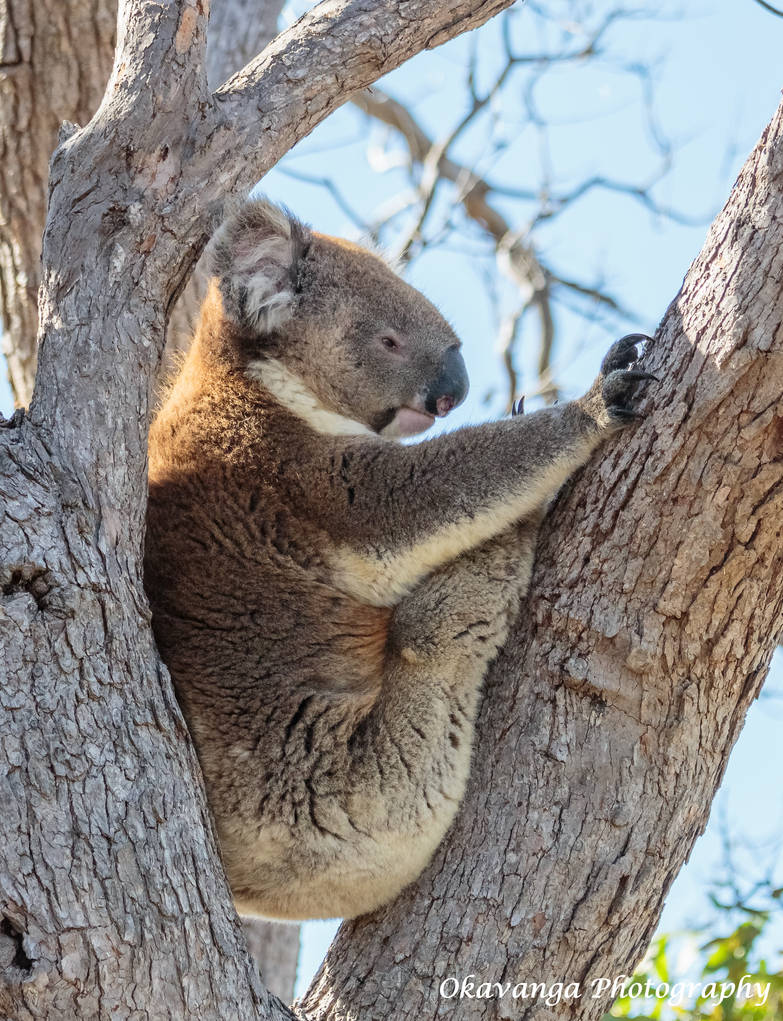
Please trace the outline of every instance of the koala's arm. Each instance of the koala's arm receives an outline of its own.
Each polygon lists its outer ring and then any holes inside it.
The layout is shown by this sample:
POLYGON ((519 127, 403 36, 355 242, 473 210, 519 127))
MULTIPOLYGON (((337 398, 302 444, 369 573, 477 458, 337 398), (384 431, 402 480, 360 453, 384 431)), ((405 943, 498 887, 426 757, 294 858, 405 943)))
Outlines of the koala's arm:
POLYGON ((318 494, 318 515, 337 541, 339 552, 333 565, 338 583, 357 597, 381 605, 392 605, 432 570, 505 530, 510 524, 545 507, 571 473, 586 462, 600 442, 637 414, 630 405, 636 385, 649 374, 624 370, 637 356, 633 340, 627 337, 612 347, 591 390, 582 399, 508 420, 465 428, 410 447, 381 440, 342 440, 332 463, 340 468, 329 473, 327 499, 318 494))
POLYGON ((383 441, 346 444, 340 454, 341 470, 327 508, 339 515, 330 524, 336 530, 342 552, 335 565, 346 590, 371 602, 395 601, 430 571, 497 534, 514 522, 546 505, 570 474, 583 464, 608 431, 602 429, 576 405, 567 404, 516 419, 467 428, 409 447, 383 441))

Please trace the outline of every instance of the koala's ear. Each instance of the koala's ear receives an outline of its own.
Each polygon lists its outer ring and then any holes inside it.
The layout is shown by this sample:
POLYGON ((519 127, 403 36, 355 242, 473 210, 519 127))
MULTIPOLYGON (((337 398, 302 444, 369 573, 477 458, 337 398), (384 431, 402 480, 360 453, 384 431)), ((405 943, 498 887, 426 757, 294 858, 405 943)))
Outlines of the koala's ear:
POLYGON ((226 316, 240 325, 247 326, 259 333, 267 333, 282 326, 293 314, 300 261, 310 244, 310 231, 286 211, 265 200, 258 200, 246 203, 220 227, 210 243, 209 254, 212 272, 218 279, 226 316))

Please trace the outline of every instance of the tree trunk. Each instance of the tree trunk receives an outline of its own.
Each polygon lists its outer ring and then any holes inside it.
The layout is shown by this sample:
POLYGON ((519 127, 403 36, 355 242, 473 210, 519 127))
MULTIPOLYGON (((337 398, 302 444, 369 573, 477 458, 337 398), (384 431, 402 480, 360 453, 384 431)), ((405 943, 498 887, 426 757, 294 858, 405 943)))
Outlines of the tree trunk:
MULTIPOLYGON (((4 67, 0 79, 0 136, 3 142, 0 164, 0 314, 3 324, 3 349, 7 359, 9 378, 18 405, 28 405, 35 375, 38 320, 37 297, 40 280, 41 238, 45 224, 48 166, 62 121, 86 123, 99 105, 111 68, 116 34, 117 0, 50 0, 32 4, 27 0, 5 0, 5 15, 0 21, 4 67)), ((212 9, 207 60, 208 80, 216 87, 267 45, 275 34, 283 0, 219 0, 212 9)), ((298 952, 298 928, 246 918, 243 922, 256 961, 267 986, 285 1001, 292 999, 298 952)), ((172 313, 169 329, 170 349, 185 349, 204 289, 203 274, 196 271, 172 313)))
POLYGON ((116 0, 4 0, 0 6, 0 43, 2 50, 0 81, 0 314, 3 324, 3 351, 7 359, 9 379, 18 405, 28 405, 32 391, 38 323, 37 298, 40 275, 41 240, 45 219, 49 159, 62 121, 86 123, 100 102, 111 67, 116 27, 116 0))
POLYGON ((513 635, 490 674, 480 717, 470 787, 459 818, 424 877, 387 909, 343 927, 302 1006, 318 1018, 562 1018, 597 1019, 612 1001, 596 980, 631 973, 650 941, 667 891, 701 831, 748 707, 758 693, 783 624, 783 109, 782 105, 748 162, 665 318, 644 366, 662 378, 649 389, 647 422, 609 443, 562 493, 541 537, 531 595, 513 635), (579 983, 581 997, 548 1004, 515 983, 579 983), (480 982, 511 984, 499 1000, 476 996, 480 982), (474 982, 454 996, 453 978, 474 982))
POLYGON ((246 189, 341 102, 417 52, 483 23, 511 0, 347 0, 319 5, 212 95, 206 82, 207 9, 203 0, 121 0, 114 68, 99 110, 83 129, 66 129, 51 162, 48 211, 42 251, 38 372, 29 414, 18 413, 0 432, 0 632, 4 682, 0 692, 0 793, 4 838, 0 848, 0 1015, 16 1019, 125 1018, 284 1018, 292 1015, 263 988, 248 953, 220 864, 192 747, 151 635, 141 573, 146 481, 146 437, 155 376, 162 355, 166 318, 226 199, 246 189))

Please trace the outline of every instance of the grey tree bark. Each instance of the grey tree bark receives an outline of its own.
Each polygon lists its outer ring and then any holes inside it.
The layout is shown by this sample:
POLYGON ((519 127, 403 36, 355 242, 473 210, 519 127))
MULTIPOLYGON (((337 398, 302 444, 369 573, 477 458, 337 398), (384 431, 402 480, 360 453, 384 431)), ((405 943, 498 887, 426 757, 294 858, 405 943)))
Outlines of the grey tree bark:
POLYGON ((48 208, 42 248, 38 374, 28 414, 18 412, 0 432, 0 570, 3 685, 0 691, 0 793, 4 838, 0 850, 0 1015, 16 1018, 280 1018, 291 1014, 263 988, 247 950, 217 855, 195 758, 149 629, 149 614, 141 583, 147 427, 168 314, 226 199, 246 189, 335 107, 418 51, 480 24, 511 0, 334 0, 305 17, 214 93, 206 81, 206 0, 121 0, 114 67, 102 103, 89 124, 64 129, 50 167, 48 208))
MULTIPOLYGON (((0 37, 4 53, 0 77, 0 252, 0 317, 3 323, 2 341, 12 388, 18 405, 29 404, 36 368, 37 298, 40 276, 41 239, 45 222, 48 165, 62 121, 86 123, 99 105, 113 63, 118 0, 73 0, 39 3, 28 0, 4 0, 0 5, 0 37)), ((207 53, 208 82, 215 88, 265 47, 275 34, 283 0, 220 0, 211 11, 207 53)), ((244 919, 249 943, 266 985, 281 998, 289 1002, 293 995, 298 953, 298 927, 244 919)), ((203 273, 196 272, 173 310, 168 329, 169 352, 185 348, 204 288, 203 273)))
POLYGON ((46 211, 48 164, 62 121, 87 123, 101 100, 112 63, 116 22, 116 0, 4 0, 0 7, 0 281, 0 314, 3 324, 2 342, 13 392, 19 405, 28 405, 32 393, 38 320, 37 303, 41 243, 46 211))
MULTIPOLYGON (((0 7, 0 284, 0 317, 3 323, 2 342, 11 387, 18 407, 29 405, 35 376, 38 321, 37 297, 40 280, 41 239, 45 222, 48 166, 62 122, 86 124, 100 104, 112 65, 116 36, 117 0, 2 0, 0 7)), ((207 58, 208 83, 215 89, 259 52, 274 38, 284 0, 217 0, 211 11, 207 58)), ((170 348, 177 351, 186 347, 204 288, 203 274, 194 274, 191 283, 173 310, 169 323, 170 348)))

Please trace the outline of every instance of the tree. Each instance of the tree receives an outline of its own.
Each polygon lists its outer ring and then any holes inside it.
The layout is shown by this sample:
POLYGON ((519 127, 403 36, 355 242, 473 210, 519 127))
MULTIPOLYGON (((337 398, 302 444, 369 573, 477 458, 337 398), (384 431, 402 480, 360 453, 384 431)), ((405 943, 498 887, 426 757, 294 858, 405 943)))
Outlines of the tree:
MULTIPOLYGON (((0 129, 7 143, 3 153, 0 228, 0 297, 3 326, 3 343, 12 389, 20 406, 29 404, 36 367, 37 297, 40 279, 41 239, 45 225, 47 169, 62 121, 86 124, 98 107, 111 71, 116 38, 117 0, 73 0, 32 4, 18 0, 6 4, 6 16, 0 23, 6 62, 14 70, 0 77, 0 129)), ((223 0, 211 13, 207 58, 207 81, 215 88, 264 48, 275 35, 282 0, 223 0)), ((256 919, 244 921, 250 946, 269 987, 289 1000, 293 995, 298 949, 298 926, 269 924, 256 919)), ((199 273, 175 308, 169 323, 169 348, 179 349, 196 314, 203 283, 199 273)))
MULTIPOLYGON (((100 110, 85 128, 66 130, 52 160, 40 301, 40 361, 33 401, 0 432, 2 631, 7 680, 1 691, 4 845, 0 851, 0 1010, 15 1017, 290 1017, 262 988, 247 953, 220 867, 191 745, 151 637, 141 578, 146 433, 152 380, 163 349, 165 318, 227 197, 248 186, 336 105, 411 54, 482 22, 508 3, 354 0, 320 6, 211 95, 204 70, 206 11, 200 0, 122 0, 114 70, 100 110)), ((783 620, 779 541, 783 479, 778 401, 781 387, 780 222, 783 215, 783 108, 764 134, 663 324, 646 364, 662 377, 651 418, 630 437, 606 450, 559 499, 540 547, 534 590, 524 616, 488 681, 470 790, 459 820, 422 880, 385 911, 344 927, 303 1006, 318 1016, 416 1017, 437 1012, 440 980, 473 973, 490 981, 582 981, 577 1017, 596 1018, 607 1004, 589 998, 590 979, 633 967, 648 942, 666 890, 699 831, 749 700, 757 693, 783 620)), ((519 1004, 507 998, 443 1001, 456 1016, 519 1016, 519 1004)), ((551 1012, 575 1014, 562 1002, 551 1012)))
POLYGON ((762 954, 761 944, 773 922, 780 920, 783 890, 768 879, 761 879, 740 890, 732 871, 729 878, 717 883, 710 896, 715 912, 709 931, 702 927, 694 931, 659 936, 654 941, 643 963, 625 984, 625 988, 615 1003, 611 1016, 637 1021, 665 1021, 677 1017, 690 1021, 779 1021, 783 1014, 783 972, 772 968, 762 954), (685 975, 677 960, 684 943, 695 959, 685 975), (666 1002, 663 995, 667 988, 675 991, 671 1002, 666 1002))

